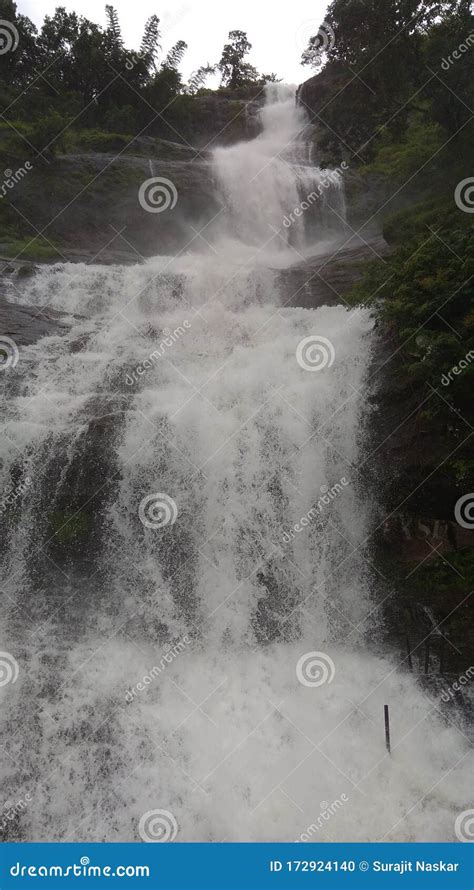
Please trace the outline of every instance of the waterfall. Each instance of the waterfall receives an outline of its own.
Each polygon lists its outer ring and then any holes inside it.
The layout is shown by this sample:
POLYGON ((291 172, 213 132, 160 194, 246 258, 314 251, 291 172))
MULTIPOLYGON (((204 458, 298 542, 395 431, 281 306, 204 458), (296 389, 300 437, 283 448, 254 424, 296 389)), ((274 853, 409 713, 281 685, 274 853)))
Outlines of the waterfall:
POLYGON ((454 820, 466 795, 465 742, 460 732, 444 722, 413 678, 389 658, 368 652, 367 633, 380 619, 371 594, 375 580, 366 547, 371 529, 371 491, 363 474, 365 391, 373 341, 371 316, 338 306, 309 310, 286 307, 291 296, 279 270, 320 249, 344 225, 342 184, 336 177, 288 228, 282 220, 323 182, 324 172, 303 162, 305 117, 288 90, 278 85, 269 90, 258 139, 214 151, 212 163, 223 212, 205 246, 131 267, 67 264, 42 267, 21 285, 21 302, 64 311, 71 330, 21 348, 18 363, 3 374, 6 422, 1 447, 1 491, 17 493, 2 509, 2 648, 18 678, 1 686, 2 704, 4 838, 17 840, 138 841, 162 818, 177 841, 366 840, 452 840, 454 820), (383 703, 391 705, 394 756, 386 756, 383 739, 383 703))
POLYGON ((295 101, 295 89, 282 84, 268 84, 267 89, 267 101, 261 112, 262 132, 256 139, 227 148, 219 148, 214 151, 214 163, 220 188, 230 212, 229 233, 241 243, 266 250, 267 259, 291 246, 305 253, 308 246, 308 234, 314 235, 309 249, 314 253, 316 234, 320 242, 330 232, 336 233, 343 230, 345 213, 342 176, 336 171, 328 172, 308 163, 307 114, 295 101))

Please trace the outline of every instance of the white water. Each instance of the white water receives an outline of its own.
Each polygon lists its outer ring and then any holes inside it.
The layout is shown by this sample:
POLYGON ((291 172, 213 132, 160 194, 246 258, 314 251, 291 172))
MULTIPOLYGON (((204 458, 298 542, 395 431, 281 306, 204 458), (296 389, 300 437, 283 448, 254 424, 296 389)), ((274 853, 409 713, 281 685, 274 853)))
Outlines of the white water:
MULTIPOLYGON (((262 112, 263 129, 261 135, 250 142, 215 150, 214 161, 221 190, 231 211, 231 234, 244 244, 251 246, 253 256, 256 246, 268 256, 290 245, 304 253, 308 245, 308 233, 315 222, 319 222, 319 238, 331 228, 341 230, 345 213, 342 180, 336 173, 332 185, 324 185, 327 181, 327 173, 307 163, 308 144, 303 137, 307 122, 305 110, 295 104, 294 88, 273 84, 268 87, 267 103, 262 112), (311 214, 297 213, 291 225, 287 227, 283 224, 285 217, 299 207, 302 200, 307 199, 310 194, 311 214)), ((311 246, 314 251, 314 240, 311 246)))
MULTIPOLYGON (((362 314, 356 319, 343 308, 289 309, 276 264, 289 265, 292 243, 263 245, 285 216, 301 199, 302 181, 313 188, 322 171, 290 162, 304 153, 296 138, 304 121, 284 92, 276 91, 264 112, 265 131, 255 142, 216 151, 215 172, 230 213, 209 252, 158 258, 136 268, 63 265, 43 269, 23 290, 24 302, 59 308, 74 316, 71 332, 21 349, 20 363, 8 376, 8 425, 2 443, 2 485, 23 470, 32 480, 17 516, 7 516, 8 546, 3 572, 5 628, 1 648, 13 654, 21 668, 17 684, 2 687, 5 805, 32 796, 12 830, 16 840, 139 841, 138 822, 147 810, 171 811, 179 825, 178 841, 296 840, 318 818, 323 803, 349 798, 312 838, 316 840, 454 840, 454 818, 468 806, 466 744, 461 732, 442 721, 416 682, 392 661, 368 653, 365 632, 374 622, 370 572, 363 543, 370 534, 370 491, 365 491, 357 468, 364 454, 361 424, 372 339, 370 319, 362 314), (165 493, 177 503, 177 522, 161 529, 145 528, 137 517, 141 499, 155 492, 165 493), (310 335, 325 336, 334 346, 335 362, 317 373, 302 369, 295 358, 299 342, 310 335), (295 673, 299 658, 316 649, 334 661, 334 681, 314 688, 301 685, 295 673), (350 483, 288 543, 289 531, 342 477, 350 483), (383 736, 383 703, 391 706, 394 757, 386 757, 383 736), (141 691, 129 693, 168 652, 163 670, 141 691), (174 658, 168 650, 185 637, 191 639, 174 658), (145 361, 165 341, 162 356, 145 361), (90 419, 108 416, 92 429, 90 419)), ((303 252, 316 252, 322 245, 308 242, 309 220, 303 215, 292 234, 303 252)))

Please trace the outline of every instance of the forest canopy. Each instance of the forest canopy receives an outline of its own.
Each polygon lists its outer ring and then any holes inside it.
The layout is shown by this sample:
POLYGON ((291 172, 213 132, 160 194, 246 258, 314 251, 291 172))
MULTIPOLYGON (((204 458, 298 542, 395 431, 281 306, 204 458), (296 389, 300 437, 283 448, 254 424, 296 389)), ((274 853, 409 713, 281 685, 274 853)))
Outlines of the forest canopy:
POLYGON ((276 80, 276 74, 262 75, 247 60, 251 45, 245 32, 232 30, 218 61, 201 65, 185 84, 178 68, 188 47, 184 40, 178 40, 165 56, 162 52, 160 21, 157 15, 151 15, 145 23, 140 48, 134 51, 125 45, 117 12, 112 5, 105 6, 107 23, 105 28, 74 12, 58 7, 52 16, 46 16, 39 31, 28 17, 21 14, 13 0, 0 0, 0 18, 6 27, 0 37, 4 44, 0 57, 0 100, 3 121, 10 123, 27 136, 35 148, 52 150, 61 148, 61 136, 66 128, 98 129, 110 132, 134 134, 145 131, 160 136, 166 123, 172 123, 179 130, 180 117, 185 121, 189 108, 189 99, 205 87, 209 75, 219 74, 222 89, 260 89, 268 81, 276 80))

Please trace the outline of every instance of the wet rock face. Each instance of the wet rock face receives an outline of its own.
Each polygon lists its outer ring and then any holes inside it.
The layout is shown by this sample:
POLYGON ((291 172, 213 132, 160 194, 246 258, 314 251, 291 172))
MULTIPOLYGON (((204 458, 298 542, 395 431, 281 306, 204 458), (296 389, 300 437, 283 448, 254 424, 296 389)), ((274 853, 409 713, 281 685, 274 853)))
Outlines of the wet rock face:
MULTIPOLYGON (((42 232, 51 250, 51 260, 60 262, 70 258, 71 253, 80 253, 105 263, 111 251, 123 253, 128 261, 138 262, 142 257, 173 253, 193 243, 197 232, 219 212, 220 205, 216 196, 210 163, 211 152, 215 147, 253 138, 260 129, 258 114, 263 99, 246 101, 209 94, 194 99, 189 116, 169 130, 168 138, 116 136, 112 134, 87 134, 72 152, 35 162, 27 174, 9 195, 9 202, 15 209, 13 216, 25 220, 25 234, 31 239, 31 229, 42 232), (167 181, 162 202, 158 205, 147 197, 140 201, 140 189, 146 181, 154 178, 167 181)), ((0 244, 0 254, 7 257, 15 255, 6 244, 0 244)))
POLYGON ((379 256, 384 256, 388 251, 388 246, 382 237, 363 242, 356 238, 350 240, 347 244, 342 243, 339 249, 335 248, 330 253, 312 258, 303 264, 294 266, 280 273, 284 294, 291 294, 291 298, 286 297, 285 305, 306 308, 315 308, 325 305, 339 305, 361 279, 364 273, 365 264, 379 256))
POLYGON ((70 327, 62 320, 60 313, 48 308, 37 308, 12 303, 0 296, 0 331, 5 335, 13 339, 18 346, 32 344, 45 335, 65 333, 70 327))
POLYGON ((257 98, 247 101, 240 99, 226 99, 213 93, 195 98, 195 103, 199 110, 193 132, 187 138, 199 148, 211 148, 220 145, 228 145, 239 141, 252 139, 257 136, 261 128, 258 116, 263 103, 263 92, 257 90, 257 98))
POLYGON ((139 262, 146 256, 171 253, 183 248, 196 237, 195 229, 200 230, 220 210, 214 192, 208 158, 190 149, 185 152, 180 145, 173 159, 162 157, 94 153, 62 156, 54 160, 49 168, 35 170, 19 185, 11 199, 16 209, 39 229, 58 250, 51 260, 60 262, 69 258, 71 252, 87 254, 97 262, 103 262, 102 254, 117 250, 127 255, 129 261, 139 262), (152 193, 143 184, 154 179, 163 195, 161 204, 154 203, 152 193), (43 201, 45 189, 48 193, 48 202, 43 201))

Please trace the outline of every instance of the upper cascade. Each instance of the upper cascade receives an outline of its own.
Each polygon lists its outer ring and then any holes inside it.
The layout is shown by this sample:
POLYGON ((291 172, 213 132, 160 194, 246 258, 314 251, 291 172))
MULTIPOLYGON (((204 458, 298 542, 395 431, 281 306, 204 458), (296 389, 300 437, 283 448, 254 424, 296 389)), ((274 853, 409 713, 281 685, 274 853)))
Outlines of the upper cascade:
POLYGON ((213 154, 213 164, 223 205, 226 210, 226 236, 265 253, 276 253, 289 248, 306 255, 317 251, 317 242, 323 238, 334 237, 345 230, 345 207, 342 175, 336 171, 328 171, 312 165, 311 160, 313 146, 307 113, 296 101, 296 87, 288 85, 271 83, 266 86, 265 103, 260 113, 262 131, 255 139, 228 147, 218 147, 213 154))

